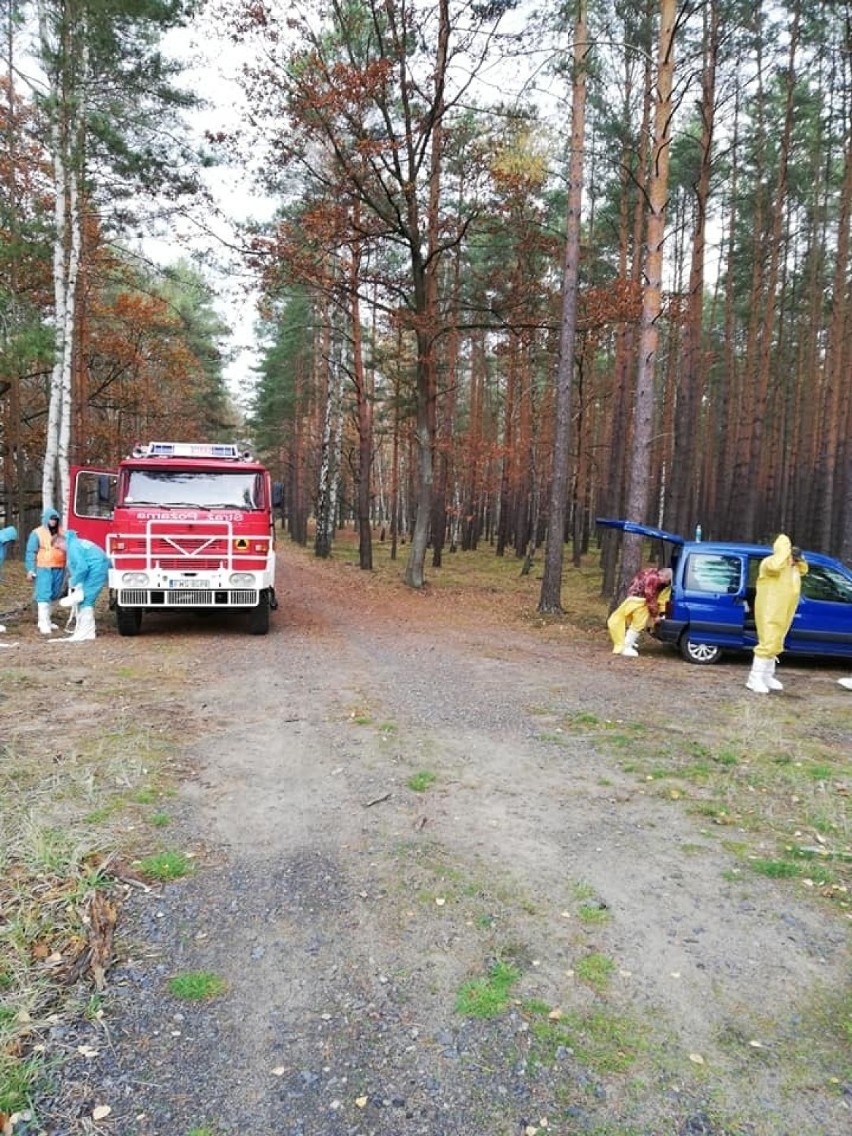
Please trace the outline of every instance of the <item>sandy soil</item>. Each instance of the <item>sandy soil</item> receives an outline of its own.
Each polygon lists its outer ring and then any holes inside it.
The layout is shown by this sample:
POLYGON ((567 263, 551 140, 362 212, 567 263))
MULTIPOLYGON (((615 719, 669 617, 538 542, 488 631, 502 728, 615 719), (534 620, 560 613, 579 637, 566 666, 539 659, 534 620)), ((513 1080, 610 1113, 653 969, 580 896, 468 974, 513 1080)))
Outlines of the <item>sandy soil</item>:
POLYGON ((839 1136, 852 1130, 850 1062, 820 1051, 820 1007, 849 977, 849 921, 794 882, 744 876, 730 848, 736 834, 708 823, 599 744, 600 728, 661 721, 685 741, 712 743, 715 722, 742 714, 744 730, 762 730, 764 716, 795 713, 797 701, 852 699, 836 685, 837 671, 789 667, 784 695, 763 700, 743 690, 743 663, 694 668, 655 644, 633 661, 612 658, 601 628, 584 634, 523 624, 495 603, 461 606, 431 592, 390 591, 355 569, 312 562, 284 548, 278 609, 268 638, 253 638, 228 620, 147 620, 139 639, 120 639, 106 623, 96 643, 50 647, 22 633, 15 663, 42 675, 36 701, 70 723, 86 718, 85 686, 110 670, 163 660, 163 685, 145 690, 136 706, 112 709, 185 729, 187 744, 173 755, 181 775, 168 840, 193 851, 200 869, 188 880, 127 893, 102 1022, 57 1026, 52 1041, 70 1055, 39 1125, 18 1132, 113 1132, 123 1136, 344 1136, 513 1136, 517 1134, 839 1136), (495 1018, 475 1019, 457 1012, 458 990, 501 961, 518 974, 507 1009, 495 1018), (165 986, 171 974, 203 968, 225 978, 227 994, 197 1006, 177 1001, 165 986), (588 961, 607 961, 605 990, 583 979, 588 961), (424 770, 435 778, 423 793, 408 786, 424 770), (97 1125, 89 1118, 99 1104, 111 1110, 97 1125), (79 1044, 97 1049, 97 1056, 74 1056, 79 1044))

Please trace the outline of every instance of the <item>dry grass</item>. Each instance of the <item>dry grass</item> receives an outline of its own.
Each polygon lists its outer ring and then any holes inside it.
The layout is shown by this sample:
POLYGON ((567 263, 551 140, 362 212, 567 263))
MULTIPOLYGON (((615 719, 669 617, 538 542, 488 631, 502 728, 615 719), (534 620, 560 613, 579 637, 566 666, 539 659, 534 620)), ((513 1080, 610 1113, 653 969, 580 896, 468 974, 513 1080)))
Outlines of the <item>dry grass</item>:
MULTIPOLYGON (((7 1116, 30 1110, 49 1062, 47 1036, 57 1022, 85 1015, 92 992, 99 990, 112 959, 112 934, 128 879, 140 880, 130 865, 133 857, 156 848, 156 826, 144 822, 169 795, 174 777, 169 717, 152 712, 143 724, 138 713, 138 691, 153 688, 157 676, 136 668, 120 673, 108 667, 96 680, 69 681, 46 647, 44 659, 22 649, 0 653, 0 874, 0 1130, 7 1116)), ((30 616, 24 594, 31 587, 19 578, 11 581, 19 596, 11 603, 4 592, 3 609, 14 613, 7 638, 15 635, 15 621, 30 616)), ((174 696, 177 681, 172 678, 167 689, 174 696)))

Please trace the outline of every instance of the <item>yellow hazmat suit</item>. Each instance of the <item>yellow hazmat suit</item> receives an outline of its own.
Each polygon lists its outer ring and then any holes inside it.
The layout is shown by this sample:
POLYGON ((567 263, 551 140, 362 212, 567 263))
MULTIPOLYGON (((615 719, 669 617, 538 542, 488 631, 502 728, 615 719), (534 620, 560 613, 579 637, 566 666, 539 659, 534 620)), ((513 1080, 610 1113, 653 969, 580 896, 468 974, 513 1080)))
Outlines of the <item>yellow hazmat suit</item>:
POLYGON ((758 643, 754 650, 755 658, 773 659, 782 653, 785 638, 789 630, 800 598, 801 578, 809 570, 806 562, 801 559, 793 562, 791 540, 782 533, 774 542, 772 555, 761 561, 756 587, 755 614, 758 643))
POLYGON ((609 632, 613 645, 613 653, 630 657, 638 656, 637 646, 640 634, 652 620, 657 621, 671 595, 671 568, 659 569, 649 566, 636 574, 628 586, 628 594, 619 607, 613 611, 607 622, 609 632))
MULTIPOLYGON (((610 616, 607 623, 613 645, 613 654, 621 654, 625 644, 625 637, 628 630, 638 633, 645 629, 650 621, 650 614, 647 604, 643 598, 629 595, 610 616)), ((659 604, 660 610, 664 610, 672 591, 670 587, 662 590, 659 595, 659 604)))

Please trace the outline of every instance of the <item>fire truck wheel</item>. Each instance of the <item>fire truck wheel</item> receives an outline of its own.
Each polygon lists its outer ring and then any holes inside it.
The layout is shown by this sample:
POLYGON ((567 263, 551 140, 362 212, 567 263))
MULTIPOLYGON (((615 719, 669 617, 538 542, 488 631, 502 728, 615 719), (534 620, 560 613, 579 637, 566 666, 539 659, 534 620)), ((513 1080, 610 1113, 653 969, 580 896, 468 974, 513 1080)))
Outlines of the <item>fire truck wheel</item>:
POLYGON ((268 633, 270 622, 270 614, 269 595, 267 591, 262 591, 259 597, 259 601, 258 605, 250 610, 249 615, 249 632, 253 635, 264 635, 268 633))
POLYGON ((116 618, 117 628, 121 636, 134 636, 138 635, 141 627, 142 619, 142 610, 137 608, 127 608, 120 605, 116 605, 116 618))

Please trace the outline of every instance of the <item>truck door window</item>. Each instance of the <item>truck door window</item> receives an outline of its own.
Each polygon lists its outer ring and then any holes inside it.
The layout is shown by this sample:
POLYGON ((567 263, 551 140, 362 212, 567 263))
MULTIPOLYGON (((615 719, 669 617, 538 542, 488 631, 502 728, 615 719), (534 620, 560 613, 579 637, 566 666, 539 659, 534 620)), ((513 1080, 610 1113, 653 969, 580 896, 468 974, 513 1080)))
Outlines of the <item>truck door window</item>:
POLYGON ((74 498, 74 515, 83 518, 110 518, 113 514, 116 498, 117 476, 112 474, 82 469, 76 476, 74 498))
POLYGON ((225 471, 221 472, 189 470, 135 469, 130 471, 124 503, 130 505, 156 505, 164 507, 195 507, 204 509, 227 508, 243 510, 256 510, 264 507, 262 496, 262 477, 255 472, 241 471, 225 471))
POLYGON ((740 588, 742 573, 742 563, 739 557, 733 555, 702 553, 689 553, 685 576, 686 590, 717 594, 721 593, 736 594, 740 588))

